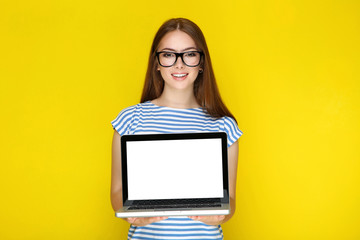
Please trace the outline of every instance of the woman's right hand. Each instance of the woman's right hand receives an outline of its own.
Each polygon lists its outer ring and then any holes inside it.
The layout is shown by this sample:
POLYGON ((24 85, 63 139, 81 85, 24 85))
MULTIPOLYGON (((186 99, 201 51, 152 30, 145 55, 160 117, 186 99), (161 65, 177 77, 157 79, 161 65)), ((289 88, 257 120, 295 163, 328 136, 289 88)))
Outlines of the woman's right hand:
POLYGON ((149 224, 160 221, 167 219, 169 217, 144 217, 140 218, 140 217, 138 218, 127 218, 123 219, 125 220, 129 223, 135 226, 139 226, 139 227, 148 225, 149 224))

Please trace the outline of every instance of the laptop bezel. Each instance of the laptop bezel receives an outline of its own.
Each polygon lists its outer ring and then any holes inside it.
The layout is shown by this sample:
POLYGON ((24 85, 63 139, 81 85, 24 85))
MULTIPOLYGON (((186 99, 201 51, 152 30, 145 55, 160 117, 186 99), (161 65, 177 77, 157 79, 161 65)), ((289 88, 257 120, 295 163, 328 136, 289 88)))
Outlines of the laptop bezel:
MULTIPOLYGON (((222 165, 223 187, 223 198, 210 198, 214 200, 219 200, 220 203, 225 204, 229 204, 229 195, 228 162, 227 139, 227 134, 224 132, 202 132, 200 133, 181 133, 149 134, 145 134, 123 135, 121 138, 121 165, 122 177, 122 195, 123 207, 132 206, 134 201, 140 201, 145 203, 147 201, 152 201, 152 199, 146 200, 128 200, 128 184, 127 161, 127 152, 126 143, 130 141, 142 141, 165 140, 173 140, 196 139, 215 139, 221 138, 222 158, 222 165)), ((168 200, 166 199, 155 199, 158 200, 168 200)), ((198 197, 193 199, 199 199, 198 197)))

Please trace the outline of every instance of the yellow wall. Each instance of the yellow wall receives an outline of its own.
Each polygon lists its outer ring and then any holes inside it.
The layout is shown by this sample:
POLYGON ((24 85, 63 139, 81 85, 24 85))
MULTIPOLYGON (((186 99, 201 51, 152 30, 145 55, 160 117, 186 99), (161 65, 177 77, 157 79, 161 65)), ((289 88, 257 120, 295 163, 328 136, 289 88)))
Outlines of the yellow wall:
POLYGON ((360 100, 360 1, 291 0, 237 1, 124 1, 118 0, 10 1, 2 0, 0 4, 0 102, 1 106, 0 183, 0 239, 125 239, 128 225, 115 218, 109 201, 111 127, 110 122, 123 107, 138 103, 143 82, 151 41, 158 27, 168 18, 181 16, 192 19, 201 27, 207 39, 220 89, 225 101, 237 118, 240 127, 244 132, 240 145, 236 216, 223 226, 226 239, 263 240, 360 240, 360 152, 359 148, 360 122, 359 104, 360 100))

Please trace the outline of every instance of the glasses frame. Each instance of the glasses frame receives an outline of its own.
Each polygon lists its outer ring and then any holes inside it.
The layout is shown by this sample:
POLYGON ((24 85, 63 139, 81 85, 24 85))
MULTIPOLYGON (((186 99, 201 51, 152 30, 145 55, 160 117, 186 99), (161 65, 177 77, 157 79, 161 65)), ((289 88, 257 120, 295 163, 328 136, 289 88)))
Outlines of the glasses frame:
POLYGON ((199 51, 188 51, 180 53, 164 51, 159 51, 161 52, 156 52, 156 56, 158 60, 159 65, 163 67, 171 67, 175 65, 179 57, 180 57, 182 61, 186 66, 191 67, 196 67, 200 65, 202 57, 204 56, 203 52, 199 51), (190 53, 192 52, 196 52, 200 54, 200 56, 199 63, 196 65, 189 65, 184 62, 183 55, 186 53, 190 53), (160 62, 159 55, 162 53, 168 53, 175 54, 176 58, 173 64, 168 66, 162 65, 160 62))

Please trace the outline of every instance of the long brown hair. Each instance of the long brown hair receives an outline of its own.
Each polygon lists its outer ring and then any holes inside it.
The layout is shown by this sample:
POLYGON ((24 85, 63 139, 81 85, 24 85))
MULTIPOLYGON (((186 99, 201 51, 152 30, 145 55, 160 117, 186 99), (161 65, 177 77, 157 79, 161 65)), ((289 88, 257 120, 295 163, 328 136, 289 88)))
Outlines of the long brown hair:
POLYGON ((144 86, 141 98, 141 103, 158 98, 162 93, 164 86, 164 82, 159 71, 157 69, 156 53, 160 42, 166 34, 172 31, 179 30, 184 32, 190 36, 194 41, 198 49, 204 53, 201 65, 204 73, 199 73, 194 83, 194 95, 198 104, 205 109, 206 112, 212 116, 218 118, 225 116, 235 118, 226 107, 220 96, 212 66, 210 57, 205 38, 200 28, 196 24, 189 20, 184 18, 174 18, 165 22, 159 29, 154 38, 151 48, 144 86))

